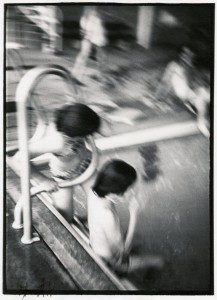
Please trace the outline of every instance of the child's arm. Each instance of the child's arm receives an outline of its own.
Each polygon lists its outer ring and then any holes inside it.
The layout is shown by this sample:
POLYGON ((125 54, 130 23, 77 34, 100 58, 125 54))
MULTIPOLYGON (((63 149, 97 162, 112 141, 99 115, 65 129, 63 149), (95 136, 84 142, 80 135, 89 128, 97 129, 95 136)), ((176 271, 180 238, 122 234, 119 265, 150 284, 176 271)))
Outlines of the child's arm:
POLYGON ((129 254, 130 250, 131 250, 133 237, 134 235, 137 218, 138 213, 139 205, 134 196, 133 198, 130 202, 129 207, 130 218, 129 222, 128 229, 125 241, 124 252, 125 256, 127 254, 129 254))
POLYGON ((34 142, 30 142, 29 145, 29 152, 30 158, 33 158, 42 154, 49 153, 56 153, 61 152, 63 145, 63 139, 62 141, 61 136, 57 131, 54 122, 51 121, 47 127, 44 136, 40 139, 34 142))
POLYGON ((36 169, 32 164, 31 166, 31 174, 37 174, 37 179, 40 179, 40 183, 41 182, 38 186, 34 187, 31 188, 30 192, 31 196, 32 196, 41 192, 54 192, 58 190, 58 184, 52 179, 47 177, 43 174, 37 171, 37 167, 36 169))
MULTIPOLYGON (((30 141, 28 146, 29 154, 30 159, 46 153, 60 153, 63 147, 63 141, 60 136, 55 129, 55 127, 54 123, 50 122, 50 123, 47 127, 46 131, 43 137, 40 139, 32 142, 30 141)), ((20 152, 18 151, 15 155, 16 159, 20 159, 20 152)))
MULTIPOLYGON (((30 190, 30 192, 31 196, 35 196, 34 195, 44 191, 49 192, 54 192, 58 190, 58 184, 52 179, 47 177, 43 174, 37 171, 39 170, 32 164, 31 165, 31 175, 35 175, 35 176, 41 183, 36 187, 32 187, 30 190)), ((19 160, 21 160, 21 153, 19 152, 18 151, 15 155, 16 160, 18 160, 17 164, 18 163, 19 165, 19 160)), ((21 170, 18 171, 22 172, 21 170)))
MULTIPOLYGON (((59 142, 57 141, 46 138, 43 138, 39 140, 34 142, 30 142, 29 145, 28 149, 29 151, 29 159, 32 159, 44 154, 51 153, 59 153, 61 150, 61 146, 59 142)), ((20 151, 17 151, 14 156, 15 159, 19 161, 20 160, 22 159, 20 151)))
POLYGON ((47 136, 37 141, 29 143, 29 154, 30 158, 33 158, 42 154, 49 153, 59 153, 57 152, 61 151, 61 146, 62 146, 60 142, 59 141, 51 137, 47 136))

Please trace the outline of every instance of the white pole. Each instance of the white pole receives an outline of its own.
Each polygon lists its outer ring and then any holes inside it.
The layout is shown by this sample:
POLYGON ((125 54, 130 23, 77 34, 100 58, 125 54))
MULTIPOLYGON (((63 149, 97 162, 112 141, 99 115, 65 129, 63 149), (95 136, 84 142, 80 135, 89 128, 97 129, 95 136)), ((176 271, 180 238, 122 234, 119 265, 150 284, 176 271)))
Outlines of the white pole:
MULTIPOLYGON (((60 76, 67 80, 68 83, 73 82, 70 74, 65 68, 54 65, 50 65, 49 67, 41 67, 35 68, 26 73, 22 78, 19 83, 16 92, 15 99, 17 103, 17 108, 18 136, 18 140, 20 155, 20 163, 19 170, 20 168, 21 185, 22 199, 21 205, 23 212, 23 236, 21 240, 23 243, 28 244, 40 239, 32 234, 32 215, 30 193, 30 168, 29 163, 28 140, 27 110, 26 106, 30 93, 41 79, 44 76, 48 74, 55 74, 60 76)), ((36 138, 40 137, 44 131, 44 124, 39 124, 40 129, 38 135, 36 138)), ((71 85, 69 84, 69 88, 71 85)))
POLYGON ((177 138, 190 135, 199 133, 200 132, 196 121, 191 121, 187 122, 165 125, 160 127, 148 128, 132 132, 120 134, 115 135, 110 137, 102 138, 95 140, 96 147, 101 151, 105 151, 120 148, 134 146, 168 139, 177 138))
POLYGON ((21 240, 24 244, 28 244, 32 242, 32 221, 31 223, 32 217, 31 211, 30 190, 30 180, 29 163, 28 142, 27 119, 26 102, 18 102, 18 117, 17 115, 18 123, 18 139, 20 155, 21 159, 20 163, 22 172, 21 181, 22 198, 23 216, 23 235, 21 240))

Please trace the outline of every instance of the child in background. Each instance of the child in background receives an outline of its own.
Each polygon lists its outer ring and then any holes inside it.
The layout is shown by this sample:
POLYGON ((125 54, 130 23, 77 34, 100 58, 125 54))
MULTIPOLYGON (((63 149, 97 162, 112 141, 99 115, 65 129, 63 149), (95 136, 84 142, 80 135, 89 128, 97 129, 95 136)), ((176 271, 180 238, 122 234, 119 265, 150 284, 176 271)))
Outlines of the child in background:
POLYGON ((84 69, 86 65, 88 59, 93 49, 97 49, 97 51, 106 45, 107 41, 105 35, 105 31, 102 20, 98 11, 97 12, 97 7, 92 6, 84 7, 84 12, 82 16, 80 21, 80 25, 83 37, 81 44, 81 49, 78 55, 74 64, 73 71, 74 75, 81 80, 84 73, 84 69))
MULTIPOLYGON (((171 92, 187 106, 191 111, 196 109, 197 119, 197 124, 199 129, 204 136, 209 137, 209 111, 210 95, 209 82, 203 82, 205 81, 200 79, 204 77, 201 73, 205 72, 198 69, 198 70, 194 67, 194 63, 195 56, 193 52, 187 47, 183 47, 179 57, 179 60, 170 62, 167 66, 162 77, 161 82, 158 87, 156 93, 156 99, 161 101, 166 99, 171 92)), ((206 80, 209 77, 205 76, 206 80)))
POLYGON ((162 267, 163 265, 161 258, 150 255, 139 257, 129 255, 131 249, 139 207, 138 203, 134 196, 132 198, 129 205, 130 220, 125 240, 120 225, 120 221, 114 203, 123 200, 123 195, 126 191, 137 179, 137 175, 134 168, 122 160, 112 160, 104 165, 98 174, 94 184, 88 195, 88 223, 90 235, 90 244, 94 251, 113 269, 119 273, 131 272, 140 269, 146 269, 150 267, 162 267))
MULTIPOLYGON (((55 121, 51 121, 43 138, 29 144, 29 152, 31 158, 38 156, 45 153, 51 153, 49 161, 50 169, 53 179, 47 177, 42 175, 44 190, 51 192, 54 205, 67 220, 71 221, 73 217, 73 187, 62 188, 58 189, 58 182, 75 178, 85 171, 91 160, 91 152, 86 148, 84 138, 87 136, 92 134, 98 130, 100 125, 100 119, 98 115, 86 105, 75 103, 77 104, 64 106, 56 111, 55 121)), ((34 167, 32 167, 30 171, 34 172, 34 167)))

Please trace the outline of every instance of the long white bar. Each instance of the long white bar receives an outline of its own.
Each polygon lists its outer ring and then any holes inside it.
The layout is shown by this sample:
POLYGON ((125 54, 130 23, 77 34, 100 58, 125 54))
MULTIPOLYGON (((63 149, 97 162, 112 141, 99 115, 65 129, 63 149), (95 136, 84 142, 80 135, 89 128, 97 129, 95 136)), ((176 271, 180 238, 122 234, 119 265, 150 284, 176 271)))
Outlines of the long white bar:
POLYGON ((18 137, 19 149, 21 154, 22 160, 20 161, 22 173, 21 180, 22 199, 22 203, 23 211, 23 225, 24 223, 22 242, 25 243, 29 243, 32 238, 32 219, 31 212, 30 189, 30 184, 29 180, 30 176, 29 164, 28 141, 27 117, 26 106, 25 102, 18 102, 18 110, 19 112, 17 117, 18 123, 18 137))
MULTIPOLYGON (((200 132, 197 125, 197 121, 190 121, 186 122, 175 123, 167 125, 159 126, 152 128, 148 128, 126 133, 119 134, 108 137, 99 138, 95 140, 96 148, 101 151, 101 152, 114 149, 123 148, 127 147, 140 145, 148 143, 177 138, 190 135, 199 134, 200 132)), ((17 149, 17 145, 13 145, 6 148, 6 153, 17 149)), ((40 163, 41 159, 43 162, 43 158, 39 158, 34 160, 37 165, 37 159, 40 163)))
POLYGON ((172 124, 150 128, 140 130, 127 133, 120 134, 114 135, 110 137, 102 138, 95 140, 96 147, 101 151, 113 150, 114 149, 127 147, 139 145, 147 143, 155 142, 174 138, 178 138, 195 134, 197 134, 200 132, 197 125, 197 121, 188 121, 190 122, 185 122, 172 124))

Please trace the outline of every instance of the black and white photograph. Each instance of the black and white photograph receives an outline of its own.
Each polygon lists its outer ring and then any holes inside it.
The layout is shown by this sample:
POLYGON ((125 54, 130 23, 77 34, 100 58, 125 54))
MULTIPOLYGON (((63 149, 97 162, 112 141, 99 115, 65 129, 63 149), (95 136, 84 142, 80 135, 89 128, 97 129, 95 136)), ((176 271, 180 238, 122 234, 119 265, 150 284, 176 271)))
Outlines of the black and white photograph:
POLYGON ((105 295, 214 295, 213 191, 214 87, 214 48, 215 2, 181 3, 115 2, 17 2, 4 3, 4 38, 2 46, 4 50, 3 98, 4 142, 4 189, 2 205, 3 215, 3 253, 2 266, 4 295, 105 295))

